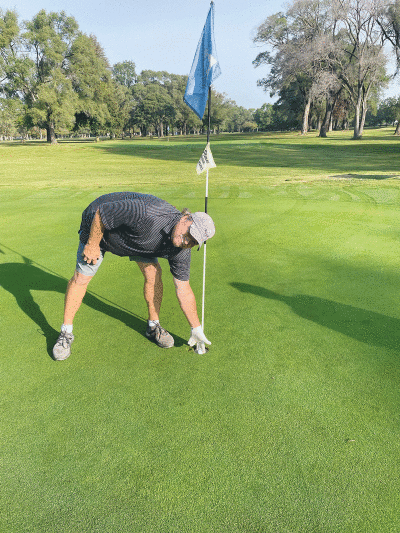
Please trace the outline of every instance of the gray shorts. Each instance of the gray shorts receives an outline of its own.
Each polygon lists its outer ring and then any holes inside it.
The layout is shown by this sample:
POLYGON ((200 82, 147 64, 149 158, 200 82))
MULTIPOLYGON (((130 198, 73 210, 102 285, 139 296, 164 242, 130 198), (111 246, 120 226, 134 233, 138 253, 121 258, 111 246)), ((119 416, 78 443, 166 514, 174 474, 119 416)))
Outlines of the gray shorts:
MULTIPOLYGON (((82 242, 79 242, 78 250, 77 252, 76 271, 84 275, 89 276, 94 276, 99 268, 104 258, 105 250, 100 250, 101 254, 95 265, 89 264, 83 260, 82 254, 85 246, 82 242)), ((133 261, 147 263, 158 263, 158 257, 129 256, 130 261, 133 261)))

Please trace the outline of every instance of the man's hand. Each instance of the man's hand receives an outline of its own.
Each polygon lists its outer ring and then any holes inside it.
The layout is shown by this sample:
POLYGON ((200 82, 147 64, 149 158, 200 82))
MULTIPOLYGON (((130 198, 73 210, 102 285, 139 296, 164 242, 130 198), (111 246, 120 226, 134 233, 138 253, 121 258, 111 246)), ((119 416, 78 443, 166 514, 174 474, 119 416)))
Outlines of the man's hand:
POLYGON ((192 328, 191 332, 191 336, 188 342, 189 346, 193 346, 199 342, 202 342, 206 344, 211 345, 211 343, 205 336, 203 330, 201 326, 199 326, 195 328, 192 328))
POLYGON ((99 208, 96 212, 92 222, 89 238, 87 243, 83 251, 82 256, 85 261, 89 264, 97 265, 96 264, 101 255, 100 247, 100 243, 104 235, 105 227, 101 219, 99 208))
POLYGON ((84 249, 82 255, 83 259, 89 264, 91 264, 96 265, 97 261, 100 257, 101 255, 100 246, 91 244, 87 244, 84 249))

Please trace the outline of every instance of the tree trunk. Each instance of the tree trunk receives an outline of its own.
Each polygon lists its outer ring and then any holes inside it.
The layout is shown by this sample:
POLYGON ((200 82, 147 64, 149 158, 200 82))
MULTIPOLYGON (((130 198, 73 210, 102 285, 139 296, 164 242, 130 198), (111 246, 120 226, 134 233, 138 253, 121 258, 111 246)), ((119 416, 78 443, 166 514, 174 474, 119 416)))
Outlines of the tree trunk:
POLYGON ((355 110, 354 128, 353 139, 357 139, 356 140, 361 138, 360 128, 361 114, 361 96, 359 96, 356 103, 355 110))
POLYGON ((331 120, 333 108, 332 98, 331 100, 330 96, 327 100, 326 111, 325 115, 320 131, 320 137, 325 138, 327 137, 327 131, 329 131, 331 120))
POLYGON ((312 97, 308 96, 304 111, 303 118, 303 120, 301 134, 304 135, 308 132, 308 122, 311 104, 311 98, 312 97))
POLYGON ((398 135, 396 136, 400 135, 400 121, 398 121, 394 134, 394 135, 398 135))
POLYGON ((367 103, 368 102, 364 101, 362 107, 361 119, 360 123, 359 134, 359 138, 361 138, 363 134, 364 124, 365 126, 366 115, 368 108, 367 103))
POLYGON ((46 125, 47 138, 47 142, 53 144, 57 144, 57 141, 55 131, 54 123, 51 122, 46 125))

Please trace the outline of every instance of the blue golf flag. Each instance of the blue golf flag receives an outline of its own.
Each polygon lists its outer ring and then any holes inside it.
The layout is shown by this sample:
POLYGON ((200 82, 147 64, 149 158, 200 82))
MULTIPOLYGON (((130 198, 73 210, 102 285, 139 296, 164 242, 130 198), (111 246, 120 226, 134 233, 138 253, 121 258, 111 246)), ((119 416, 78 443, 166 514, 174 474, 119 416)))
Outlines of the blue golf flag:
POLYGON ((208 97, 208 89, 213 82, 221 73, 221 71, 217 57, 214 36, 214 4, 212 1, 205 25, 202 32, 189 76, 184 98, 185 102, 196 114, 201 121, 203 117, 208 97))

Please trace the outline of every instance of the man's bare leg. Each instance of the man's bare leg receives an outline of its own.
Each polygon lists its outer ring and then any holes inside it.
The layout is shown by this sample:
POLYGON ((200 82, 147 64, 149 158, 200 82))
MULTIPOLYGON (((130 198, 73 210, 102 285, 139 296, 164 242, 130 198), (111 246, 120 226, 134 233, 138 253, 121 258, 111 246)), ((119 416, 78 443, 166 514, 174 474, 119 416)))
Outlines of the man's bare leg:
POLYGON ((85 295, 89 283, 93 276, 87 276, 75 271, 74 275, 68 283, 65 296, 64 315, 64 322, 61 332, 53 349, 53 356, 55 360, 64 360, 68 358, 71 352, 71 345, 74 339, 74 335, 72 333, 72 326, 74 317, 80 306, 85 295))
POLYGON ((159 321, 159 316, 163 294, 162 271, 161 266, 157 263, 149 263, 137 262, 145 278, 144 285, 144 297, 148 307, 149 319, 149 323, 146 332, 146 336, 155 342, 159 347, 168 348, 174 346, 174 339, 167 331, 160 326, 159 321), (150 324, 150 321, 155 322, 155 324, 150 324))
POLYGON ((86 293, 87 287, 93 276, 87 276, 75 271, 74 275, 68 283, 65 296, 64 315, 64 325, 72 325, 75 315, 81 304, 86 293))
POLYGON ((163 294, 162 271, 160 264, 138 262, 138 265, 144 276, 144 297, 148 307, 149 319, 151 321, 155 321, 159 320, 159 316, 163 294))

